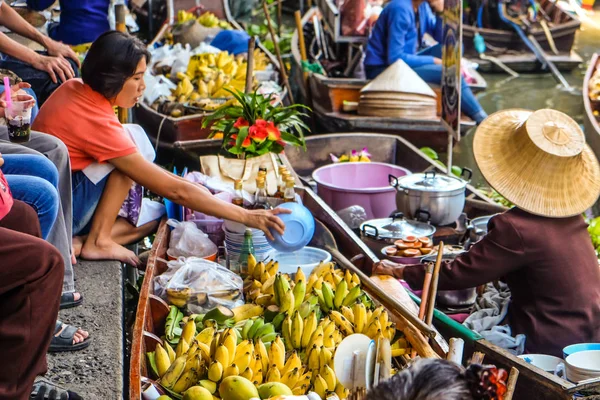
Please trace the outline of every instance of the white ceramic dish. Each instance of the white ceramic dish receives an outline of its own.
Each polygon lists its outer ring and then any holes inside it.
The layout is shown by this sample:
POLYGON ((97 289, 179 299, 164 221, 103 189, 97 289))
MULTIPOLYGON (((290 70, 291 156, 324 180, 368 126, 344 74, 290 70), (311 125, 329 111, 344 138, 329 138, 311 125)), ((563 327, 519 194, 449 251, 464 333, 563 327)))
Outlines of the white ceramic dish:
POLYGON ((575 353, 567 357, 565 361, 566 376, 569 381, 578 382, 589 379, 600 377, 600 350, 589 350, 575 353))
POLYGON ((339 345, 335 353, 334 360, 334 369, 337 378, 341 384, 348 388, 355 387, 366 387, 365 379, 366 359, 368 350, 372 341, 368 336, 361 334, 354 334, 345 338, 339 345), (357 362, 354 369, 354 377, 352 374, 352 362, 354 357, 354 353, 357 353, 357 362))
POLYGON ((562 363, 562 359, 554 356, 542 354, 526 354, 518 356, 518 357, 529 363, 534 366, 543 370, 550 373, 554 374, 556 370, 558 365, 562 363))

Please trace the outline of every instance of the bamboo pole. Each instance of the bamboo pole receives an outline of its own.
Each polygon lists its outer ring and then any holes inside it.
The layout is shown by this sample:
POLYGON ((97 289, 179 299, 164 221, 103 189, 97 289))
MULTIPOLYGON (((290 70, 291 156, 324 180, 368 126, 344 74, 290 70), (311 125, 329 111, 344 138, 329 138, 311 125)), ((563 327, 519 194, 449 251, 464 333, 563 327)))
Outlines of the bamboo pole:
POLYGON ((277 58, 280 65, 280 70, 285 88, 287 89, 289 98, 291 103, 293 104, 295 103, 287 75, 286 68, 281 55, 279 46, 275 32, 273 28, 271 19, 268 10, 267 6, 266 1, 263 0, 263 8, 267 22, 267 24, 274 46, 277 58))
MULTIPOLYGON (((115 6, 115 10, 116 30, 122 32, 126 32, 127 30, 125 21, 126 13, 126 6, 123 4, 119 4, 115 6)), ((128 123, 128 109, 119 107, 118 110, 118 118, 121 123, 128 123)))
POLYGON ((427 300, 427 310, 425 323, 429 326, 432 324, 435 305, 435 300, 437 293, 438 284, 440 268, 443 255, 444 243, 440 241, 439 245, 437 257, 432 277, 431 284, 429 292, 429 296, 427 300))
POLYGON ((504 400, 512 400, 516 387, 517 380, 519 375, 519 370, 514 367, 511 367, 510 376, 509 374, 507 385, 507 391, 504 396, 504 400))
MULTIPOLYGON (((307 55, 305 41, 304 33, 302 23, 301 14, 299 10, 294 13, 295 18, 296 28, 298 36, 298 42, 300 53, 302 63, 307 61, 307 55)), ((306 85, 306 80, 308 76, 308 73, 303 71, 303 75, 306 85)))
POLYGON ((252 92, 253 81, 254 61, 254 54, 255 44, 256 40, 255 37, 251 37, 248 42, 247 70, 246 74, 245 93, 248 94, 252 92))
POLYGON ((279 1, 277 4, 277 25, 278 35, 280 39, 282 35, 282 27, 283 23, 282 14, 282 1, 279 1))

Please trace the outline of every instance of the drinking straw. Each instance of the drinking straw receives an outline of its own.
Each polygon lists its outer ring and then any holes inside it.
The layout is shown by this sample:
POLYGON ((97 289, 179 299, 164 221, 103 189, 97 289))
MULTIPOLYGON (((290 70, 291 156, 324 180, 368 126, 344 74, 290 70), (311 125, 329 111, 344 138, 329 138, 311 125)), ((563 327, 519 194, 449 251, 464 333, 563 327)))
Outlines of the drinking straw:
POLYGON ((6 75, 3 80, 4 81, 5 91, 5 97, 7 105, 7 109, 10 109, 12 106, 12 101, 10 83, 9 79, 6 75))

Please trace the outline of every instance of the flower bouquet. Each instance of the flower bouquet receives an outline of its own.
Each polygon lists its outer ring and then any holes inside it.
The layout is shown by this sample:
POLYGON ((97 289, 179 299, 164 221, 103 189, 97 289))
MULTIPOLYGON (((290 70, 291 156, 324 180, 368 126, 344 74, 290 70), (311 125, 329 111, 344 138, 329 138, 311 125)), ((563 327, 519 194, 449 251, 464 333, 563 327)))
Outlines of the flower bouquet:
POLYGON ((283 151, 286 145, 299 146, 305 148, 303 129, 310 130, 300 118, 307 115, 300 110, 309 108, 300 104, 288 106, 273 105, 271 95, 262 95, 255 92, 250 94, 226 89, 230 91, 239 104, 228 105, 220 108, 204 119, 203 127, 208 127, 212 122, 210 138, 214 138, 222 135, 223 141, 222 148, 226 154, 245 159, 257 157, 269 153, 279 154, 283 151))
POLYGON ((357 150, 352 150, 350 155, 346 154, 342 154, 342 155, 338 157, 330 152, 331 159, 333 163, 354 162, 370 162, 371 155, 368 151, 368 147, 364 147, 359 153, 357 150))

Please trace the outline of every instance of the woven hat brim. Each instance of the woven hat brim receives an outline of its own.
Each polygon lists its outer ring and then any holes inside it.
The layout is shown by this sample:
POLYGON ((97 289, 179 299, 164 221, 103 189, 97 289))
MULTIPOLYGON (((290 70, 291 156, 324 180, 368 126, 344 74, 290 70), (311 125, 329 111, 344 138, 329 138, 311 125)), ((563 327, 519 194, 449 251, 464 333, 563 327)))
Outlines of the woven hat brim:
POLYGON ((550 217, 568 217, 581 214, 591 207, 597 200, 600 194, 600 166, 596 157, 589 146, 585 145, 581 153, 573 157, 560 157, 549 154, 539 149, 531 140, 522 128, 532 112, 527 110, 513 109, 496 112, 489 116, 478 128, 474 136, 473 149, 476 163, 487 182, 499 193, 518 207, 533 214, 550 217))

